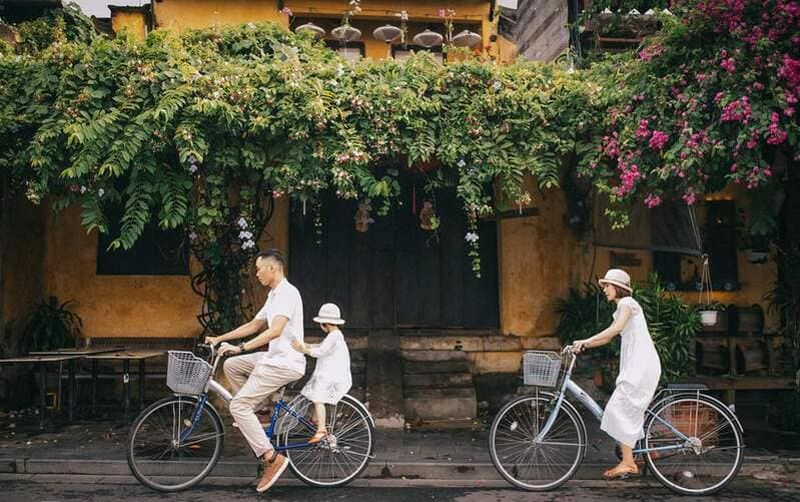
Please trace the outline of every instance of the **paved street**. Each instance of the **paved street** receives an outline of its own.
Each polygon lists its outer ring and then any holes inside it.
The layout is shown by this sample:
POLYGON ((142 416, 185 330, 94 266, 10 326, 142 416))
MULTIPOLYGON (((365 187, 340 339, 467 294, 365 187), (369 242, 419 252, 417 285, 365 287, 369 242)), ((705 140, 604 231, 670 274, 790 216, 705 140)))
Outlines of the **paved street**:
MULTIPOLYGON (((75 500, 110 501, 129 500, 191 500, 195 502, 211 501, 216 502, 261 499, 275 501, 398 501, 449 500, 462 502, 517 501, 537 500, 562 502, 567 501, 631 500, 687 501, 686 497, 676 496, 659 485, 640 481, 611 482, 599 481, 574 481, 551 493, 533 494, 500 487, 484 488, 413 486, 412 482, 393 481, 376 483, 380 486, 364 486, 368 481, 360 481, 351 487, 336 489, 313 489, 301 486, 278 486, 262 496, 255 493, 253 485, 244 485, 240 479, 234 480, 218 479, 183 493, 168 495, 153 492, 138 485, 131 479, 122 477, 102 482, 91 476, 53 476, 21 481, 6 475, 0 475, 4 493, 3 500, 9 502, 21 502, 75 500)), ((718 497, 711 497, 703 500, 728 500, 733 501, 796 500, 800 489, 798 485, 739 478, 718 497)))

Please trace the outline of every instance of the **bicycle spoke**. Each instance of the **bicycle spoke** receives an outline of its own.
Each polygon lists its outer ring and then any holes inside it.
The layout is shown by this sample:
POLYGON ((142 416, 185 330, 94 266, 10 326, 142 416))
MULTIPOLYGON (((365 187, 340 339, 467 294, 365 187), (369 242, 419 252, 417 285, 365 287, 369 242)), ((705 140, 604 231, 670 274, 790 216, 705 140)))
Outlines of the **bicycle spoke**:
MULTIPOLYGON (((690 437, 690 444, 673 452, 647 452, 657 477, 667 486, 681 493, 690 494, 704 494, 713 492, 727 484, 740 465, 741 459, 741 438, 736 426, 717 404, 697 398, 686 398, 667 403, 656 413, 659 417, 690 437)), ((657 419, 649 422, 645 444, 647 448, 671 445, 683 445, 687 443, 678 437, 664 425, 657 425, 657 419)))

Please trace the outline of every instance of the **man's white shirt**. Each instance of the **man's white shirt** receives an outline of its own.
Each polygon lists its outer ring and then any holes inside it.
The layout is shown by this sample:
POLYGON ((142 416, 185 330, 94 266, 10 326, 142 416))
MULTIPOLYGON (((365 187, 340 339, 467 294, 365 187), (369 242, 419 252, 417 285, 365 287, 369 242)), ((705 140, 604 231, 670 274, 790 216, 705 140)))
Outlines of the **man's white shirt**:
POLYGON ((270 291, 265 304, 256 315, 256 319, 265 320, 271 328, 276 316, 285 316, 288 320, 280 336, 270 341, 268 350, 265 356, 261 359, 260 363, 296 371, 302 374, 305 373, 306 360, 305 355, 291 347, 291 340, 296 339, 302 342, 304 338, 303 325, 303 308, 301 296, 297 288, 285 278, 274 288, 270 291))

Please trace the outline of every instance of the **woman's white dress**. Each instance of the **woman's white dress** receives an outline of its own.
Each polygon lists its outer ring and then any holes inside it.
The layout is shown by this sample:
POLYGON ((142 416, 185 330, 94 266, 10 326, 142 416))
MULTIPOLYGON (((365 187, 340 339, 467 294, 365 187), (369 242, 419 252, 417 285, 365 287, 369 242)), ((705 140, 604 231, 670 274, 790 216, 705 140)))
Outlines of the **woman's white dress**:
POLYGON ((605 409, 600 428, 618 441, 630 447, 634 447, 636 442, 643 437, 643 426, 646 410, 651 401, 659 383, 661 371, 660 361, 649 332, 641 306, 631 296, 619 300, 613 319, 618 317, 621 307, 625 306, 630 309, 631 315, 621 333, 620 371, 616 383, 616 387, 605 409))
POLYGON ((327 334, 323 342, 317 345, 308 345, 309 354, 317 359, 315 370, 311 378, 301 391, 302 395, 313 402, 322 402, 328 404, 336 404, 348 392, 352 385, 349 351, 342 332, 337 329, 327 334))

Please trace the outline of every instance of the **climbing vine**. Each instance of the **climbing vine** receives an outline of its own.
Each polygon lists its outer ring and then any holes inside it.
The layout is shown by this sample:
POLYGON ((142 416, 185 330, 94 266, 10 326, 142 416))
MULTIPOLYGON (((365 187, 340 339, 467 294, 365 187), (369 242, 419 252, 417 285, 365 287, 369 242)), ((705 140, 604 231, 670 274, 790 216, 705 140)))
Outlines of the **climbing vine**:
POLYGON ((757 191, 774 183, 775 156, 795 156, 798 137, 795 109, 799 94, 798 3, 792 0, 687 0, 671 5, 677 16, 662 19, 663 29, 636 53, 610 58, 584 70, 570 71, 556 63, 519 62, 503 66, 483 57, 458 56, 444 67, 422 52, 403 62, 362 60, 351 65, 320 42, 270 23, 174 32, 156 29, 142 43, 120 33, 114 40, 93 33, 90 22, 71 6, 45 20, 19 25, 20 44, 0 44, 0 171, 33 202, 46 201, 57 209, 79 204, 85 229, 105 232, 120 226, 110 247, 129 249, 152 220, 164 228, 185 230, 192 254, 203 270, 193 283, 210 304, 205 326, 214 331, 224 330, 241 317, 240 302, 246 271, 276 199, 288 198, 312 209, 307 217, 318 218, 325 192, 347 199, 370 200, 379 218, 400 201, 399 171, 434 162, 439 167, 425 177, 432 186, 454 186, 468 221, 465 242, 476 274, 481 274, 477 223, 503 206, 527 204, 534 196, 523 189, 523 178, 531 175, 542 188, 558 186, 563 176, 562 160, 611 198, 610 216, 624 226, 629 204, 639 200, 653 208, 670 196, 691 205, 703 194, 737 181, 757 191), (108 221, 121 208, 121 220, 108 221))
POLYGON ((352 66, 318 42, 269 23, 175 33, 158 29, 140 43, 122 34, 113 40, 75 27, 85 25, 84 17, 68 8, 57 19, 20 25, 21 44, 0 54, 0 166, 33 203, 46 200, 57 209, 76 204, 82 206, 82 222, 87 231, 109 232, 111 208, 122 208, 119 234, 112 236, 111 248, 131 248, 149 221, 156 220, 161 227, 185 229, 192 254, 204 271, 194 286, 215 303, 208 328, 219 331, 233 324, 244 276, 241 270, 251 259, 275 199, 287 197, 317 209, 326 190, 346 199, 370 200, 378 215, 386 214, 400 196, 399 170, 436 159, 440 169, 430 178, 438 185, 454 185, 470 225, 465 239, 476 275, 480 273, 477 221, 492 213, 496 186, 507 201, 529 201, 521 183, 525 175, 533 175, 544 188, 559 184, 558 156, 575 150, 591 123, 597 86, 556 66, 533 63, 503 66, 479 57, 443 66, 421 53, 406 61, 363 61, 352 66))

